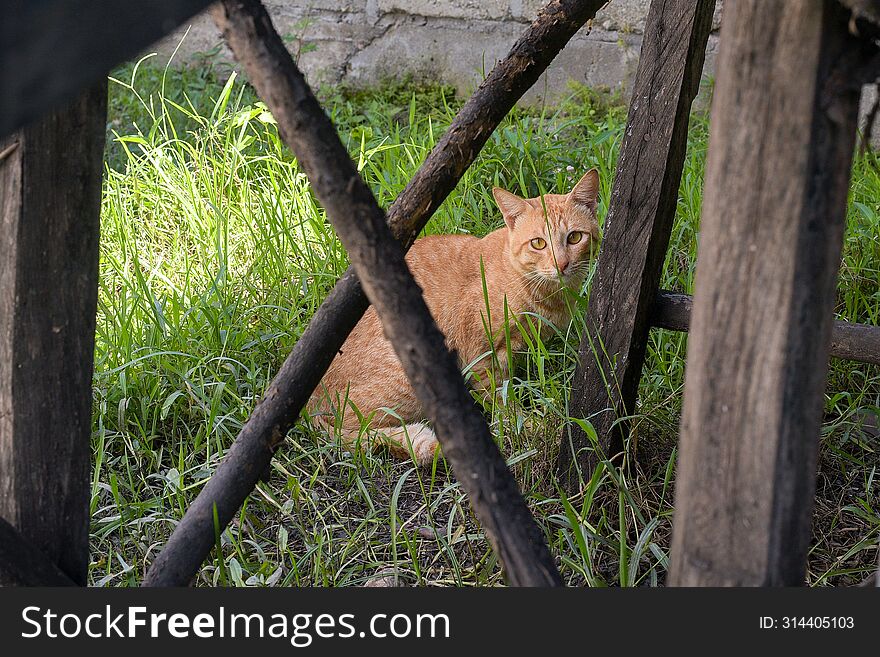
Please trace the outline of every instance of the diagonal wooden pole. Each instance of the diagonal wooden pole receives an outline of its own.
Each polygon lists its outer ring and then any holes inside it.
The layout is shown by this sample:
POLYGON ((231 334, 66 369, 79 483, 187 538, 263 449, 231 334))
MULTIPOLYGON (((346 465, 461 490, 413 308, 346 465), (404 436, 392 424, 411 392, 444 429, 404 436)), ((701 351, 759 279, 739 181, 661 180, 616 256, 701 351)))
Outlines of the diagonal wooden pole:
MULTIPOLYGON (((179 525, 166 548, 155 560, 145 581, 145 585, 184 585, 194 576, 213 544, 213 508, 216 503, 219 522, 224 527, 252 489, 339 348, 368 305, 354 272, 348 271, 317 313, 251 417, 243 428, 226 458, 179 525)), ((546 7, 474 94, 388 213, 388 221, 395 236, 408 246, 474 159, 494 129, 515 103, 535 81, 563 46, 604 2, 598 1, 555 0, 546 7)), ((543 578, 545 584, 555 580, 556 576, 549 572, 543 578)), ((277 53, 279 59, 290 60, 277 53)))

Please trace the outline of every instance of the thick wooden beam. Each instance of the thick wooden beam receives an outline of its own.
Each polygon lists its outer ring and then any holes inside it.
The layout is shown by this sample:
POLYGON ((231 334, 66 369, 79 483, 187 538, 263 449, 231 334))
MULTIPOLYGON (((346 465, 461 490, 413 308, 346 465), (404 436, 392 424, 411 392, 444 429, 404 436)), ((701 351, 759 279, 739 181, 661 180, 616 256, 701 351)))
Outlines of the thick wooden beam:
POLYGON ((840 85, 838 81, 871 53, 847 33, 846 14, 834 1, 782 2, 743 0, 726 5, 713 107, 681 427, 670 579, 673 585, 803 585, 819 445, 819 431, 831 336, 833 309, 857 119, 860 81, 840 85))
MULTIPOLYGON (((613 454, 621 450, 627 423, 618 420, 634 409, 649 329, 648 314, 656 294, 673 221, 684 160, 690 107, 698 88, 715 0, 653 0, 650 6, 625 134, 620 152, 597 270, 591 289, 586 331, 580 345, 579 362, 573 381, 570 406, 572 417, 588 419, 596 429, 605 451, 613 454)), ((563 432, 557 469, 561 484, 572 490, 596 461, 589 438, 576 423, 569 423, 563 432)))
MULTIPOLYGON (((534 83, 575 32, 604 4, 604 0, 553 0, 542 10, 467 102, 401 194, 388 210, 387 219, 395 237, 408 247, 474 160, 493 131, 517 101, 534 83)), ((236 439, 230 451, 204 491, 207 500, 221 489, 232 510, 227 515, 225 504, 218 517, 224 526, 254 487, 335 355, 368 306, 368 301, 354 272, 350 267, 318 310, 236 439)), ((213 544, 199 545, 200 554, 192 553, 185 563, 164 560, 153 565, 146 584, 185 584, 194 576, 213 544)), ((179 535, 186 535, 199 521, 193 516, 185 519, 179 535)), ((187 541, 178 541, 179 550, 187 541)))
POLYGON ((85 584, 88 561, 90 440, 95 316, 96 312, 102 158, 106 121, 107 86, 105 81, 61 108, 0 143, 0 227, 0 515, 78 585, 85 584))
MULTIPOLYGON (((880 365, 880 327, 851 322, 834 320, 830 348, 830 357, 880 365)), ((685 332, 689 331, 692 306, 692 296, 660 290, 651 309, 650 324, 654 327, 685 332)))
POLYGON ((141 0, 126 2, 115 0, 12 0, 3 4, 0 26, 0 138, 76 96, 83 88, 100 82, 115 65, 137 54, 209 4, 212 0, 141 0))

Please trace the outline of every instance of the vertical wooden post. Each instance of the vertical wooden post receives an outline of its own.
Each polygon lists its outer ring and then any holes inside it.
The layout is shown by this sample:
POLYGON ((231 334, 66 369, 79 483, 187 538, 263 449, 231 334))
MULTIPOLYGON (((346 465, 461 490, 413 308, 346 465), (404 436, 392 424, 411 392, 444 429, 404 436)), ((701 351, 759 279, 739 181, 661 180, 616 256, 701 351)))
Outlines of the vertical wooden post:
POLYGON ((714 100, 681 428, 670 580, 674 585, 802 585, 804 580, 835 293, 857 119, 859 84, 841 85, 864 55, 847 35, 845 15, 836 1, 773 2, 742 0, 726 4, 714 100))
MULTIPOLYGON (((88 565, 89 479, 93 357, 97 288, 100 201, 107 90, 105 81, 63 107, 0 142, 0 350, 0 515, 74 582, 85 585, 88 565)), ((0 583, 15 582, 16 578, 0 573, 0 583)))
MULTIPOLYGON (((619 451, 627 426, 618 419, 633 411, 649 332, 649 311, 656 295, 672 226, 685 154, 690 107, 698 88, 715 0, 653 0, 650 6, 629 114, 618 163, 598 266, 591 290, 586 332, 580 345, 579 364, 574 377, 570 405, 572 417, 586 418, 594 425, 607 450, 619 451)), ((559 481, 570 490, 578 480, 578 470, 590 469, 594 457, 589 440, 578 426, 570 422, 563 433, 558 464, 559 481)))

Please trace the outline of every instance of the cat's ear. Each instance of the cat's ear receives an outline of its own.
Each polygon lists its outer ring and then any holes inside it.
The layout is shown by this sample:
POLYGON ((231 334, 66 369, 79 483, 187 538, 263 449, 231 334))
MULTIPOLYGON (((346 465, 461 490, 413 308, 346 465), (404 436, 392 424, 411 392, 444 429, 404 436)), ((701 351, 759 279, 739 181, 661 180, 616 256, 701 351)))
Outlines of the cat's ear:
POLYGON ((529 206, 527 201, 508 191, 498 187, 493 187, 493 195, 497 204, 501 211, 507 225, 512 230, 518 217, 525 213, 529 206))
POLYGON ((568 197, 573 204, 588 209, 591 213, 595 214, 597 208, 599 188, 599 172, 594 168, 587 172, 575 186, 569 194, 568 197))

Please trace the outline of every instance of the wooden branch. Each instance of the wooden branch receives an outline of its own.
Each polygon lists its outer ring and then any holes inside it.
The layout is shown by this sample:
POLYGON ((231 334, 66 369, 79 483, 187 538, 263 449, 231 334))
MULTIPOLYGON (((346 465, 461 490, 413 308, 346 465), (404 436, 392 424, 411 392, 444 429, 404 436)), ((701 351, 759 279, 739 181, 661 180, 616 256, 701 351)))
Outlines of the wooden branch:
POLYGON ((4 519, 0 517, 0 586, 77 586, 74 582, 37 548, 24 539, 18 531, 4 519))
POLYGON ((106 121, 106 80, 61 109, 42 118, 0 144, 0 152, 9 153, 0 163, 0 515, 77 584, 86 584, 89 541, 89 484, 94 334, 96 317, 102 160, 106 121))
MULTIPOLYGON (((880 365, 880 327, 837 320, 833 324, 830 348, 830 357, 880 365)), ((689 330, 692 301, 692 297, 689 295, 660 290, 652 307, 649 322, 654 327, 685 332, 689 330)))
POLYGON ((0 22, 0 138, 75 97, 85 87, 99 83, 114 66, 136 55, 209 4, 212 0, 139 0, 135 2, 120 2, 116 0, 65 0, 41 1, 20 0, 4 4, 3 16, 0 22))
POLYGON ((752 0, 726 5, 714 98, 682 413, 670 573, 671 584, 690 586, 803 585, 819 448, 819 432, 832 331, 834 304, 858 114, 859 89, 846 90, 834 98, 821 93, 838 63, 869 44, 848 35, 846 14, 836 2, 775 3, 752 0))
MULTIPOLYGON (((175 550, 188 552, 185 562, 162 554, 155 561, 145 583, 149 585, 184 584, 190 580, 209 551, 214 539, 205 542, 206 527, 213 529, 213 521, 203 513, 197 522, 191 514, 202 497, 212 501, 223 495, 218 504, 218 516, 224 526, 252 489, 338 350, 367 307, 367 300, 353 271, 348 270, 319 310, 237 438, 231 450, 175 532, 165 551, 175 542, 175 550), (192 549, 183 550, 190 540, 192 549)), ((389 210, 388 220, 397 238, 408 246, 455 185, 500 121, 537 78, 573 34, 604 2, 552 1, 513 47, 507 57, 497 65, 454 120, 450 128, 422 165, 416 175, 389 210)))
POLYGON ((658 291, 654 302, 651 307, 649 317, 649 322, 652 327, 667 329, 686 333, 689 329, 692 304, 692 296, 685 294, 672 292, 662 289, 658 291))
MULTIPOLYGON (((601 251, 592 285, 584 335, 580 346, 578 366, 573 379, 570 404, 572 417, 590 419, 607 455, 621 452, 629 423, 619 420, 633 411, 649 332, 648 313, 656 293, 672 227, 685 155, 690 108, 698 88, 715 4, 714 0, 653 0, 650 6, 628 119, 617 165, 601 251)), ((573 492, 597 460, 590 440, 577 423, 569 421, 562 433, 557 470, 561 485, 573 492)))

